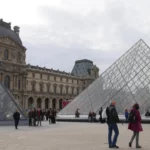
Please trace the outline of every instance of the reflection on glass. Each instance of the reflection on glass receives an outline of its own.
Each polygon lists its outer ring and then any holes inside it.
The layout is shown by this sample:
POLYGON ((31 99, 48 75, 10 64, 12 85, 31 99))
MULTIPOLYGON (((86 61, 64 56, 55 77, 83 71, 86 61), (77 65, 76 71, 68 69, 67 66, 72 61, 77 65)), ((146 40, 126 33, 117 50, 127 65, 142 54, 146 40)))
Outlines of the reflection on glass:
POLYGON ((16 110, 16 109, 20 112, 21 116, 21 119, 25 119, 25 116, 17 104, 13 98, 10 94, 8 90, 1 84, 0 85, 0 120, 6 120, 13 119, 13 114, 16 110))
POLYGON ((107 107, 110 103, 111 100, 115 100, 117 103, 117 109, 119 113, 120 114, 124 114, 124 110, 127 109, 131 109, 132 105, 136 102, 140 104, 140 109, 141 113, 143 113, 148 109, 150 109, 150 58, 149 60, 150 54, 150 49, 145 43, 143 40, 140 40, 111 66, 104 72, 101 74, 99 78, 95 81, 87 88, 80 94, 68 105, 58 114, 65 115, 74 115, 77 108, 79 108, 81 114, 86 115, 91 111, 98 113, 100 107, 107 107))

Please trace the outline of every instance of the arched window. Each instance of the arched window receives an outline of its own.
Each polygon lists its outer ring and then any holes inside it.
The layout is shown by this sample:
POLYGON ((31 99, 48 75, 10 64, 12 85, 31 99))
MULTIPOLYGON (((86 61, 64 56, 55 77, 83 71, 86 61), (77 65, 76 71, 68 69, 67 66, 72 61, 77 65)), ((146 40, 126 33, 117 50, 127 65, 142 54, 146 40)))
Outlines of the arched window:
POLYGON ((5 49, 4 52, 4 59, 8 60, 9 57, 9 53, 7 49, 5 49))
POLYGON ((37 100, 37 108, 41 108, 42 99, 39 97, 37 100))
POLYGON ((47 97, 45 100, 45 108, 48 109, 49 107, 49 99, 47 97))
POLYGON ((5 76, 4 80, 4 84, 6 88, 10 89, 10 78, 7 74, 7 76, 5 76))
POLYGON ((52 108, 55 109, 56 109, 56 100, 57 99, 53 98, 52 103, 52 108))
POLYGON ((62 101, 64 100, 60 99, 59 102, 59 108, 61 111, 62 107, 62 101))
POLYGON ((32 108, 33 106, 34 100, 31 96, 28 100, 28 108, 32 108))

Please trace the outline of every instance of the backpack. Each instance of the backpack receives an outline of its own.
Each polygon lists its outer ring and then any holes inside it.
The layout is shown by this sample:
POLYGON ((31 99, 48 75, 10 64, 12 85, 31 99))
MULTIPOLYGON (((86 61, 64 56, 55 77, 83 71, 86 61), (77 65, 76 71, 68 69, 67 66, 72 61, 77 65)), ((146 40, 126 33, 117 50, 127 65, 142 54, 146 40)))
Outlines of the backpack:
POLYGON ((132 110, 129 115, 128 119, 129 123, 135 123, 136 120, 135 111, 132 110))
POLYGON ((102 119, 106 119, 107 118, 106 109, 106 107, 102 112, 102 119))

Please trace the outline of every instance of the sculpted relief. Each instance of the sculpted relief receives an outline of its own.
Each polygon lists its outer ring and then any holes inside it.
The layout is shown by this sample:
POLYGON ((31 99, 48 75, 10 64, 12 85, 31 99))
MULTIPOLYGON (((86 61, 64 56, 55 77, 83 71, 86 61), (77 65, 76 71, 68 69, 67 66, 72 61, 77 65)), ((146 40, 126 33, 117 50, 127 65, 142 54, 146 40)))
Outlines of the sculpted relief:
POLYGON ((5 63, 4 68, 4 70, 7 71, 13 71, 13 69, 11 65, 6 65, 5 63))
POLYGON ((13 41, 9 38, 3 37, 1 39, 0 37, 0 42, 2 42, 2 43, 14 46, 18 46, 17 47, 19 46, 13 41))

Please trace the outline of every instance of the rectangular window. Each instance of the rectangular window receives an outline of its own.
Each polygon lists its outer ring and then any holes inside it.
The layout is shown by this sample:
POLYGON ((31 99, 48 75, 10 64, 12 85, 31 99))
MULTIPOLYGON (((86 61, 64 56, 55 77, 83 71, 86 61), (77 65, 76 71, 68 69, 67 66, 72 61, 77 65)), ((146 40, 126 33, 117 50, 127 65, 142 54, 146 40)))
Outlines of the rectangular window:
POLYGON ((17 76, 15 76, 15 87, 17 87, 17 76))
POLYGON ((18 89, 21 89, 21 83, 19 79, 18 82, 18 89))

